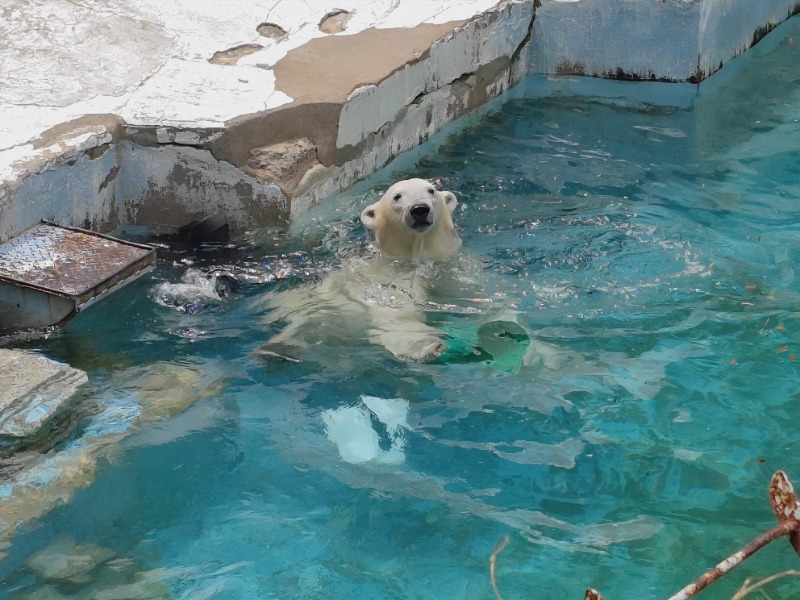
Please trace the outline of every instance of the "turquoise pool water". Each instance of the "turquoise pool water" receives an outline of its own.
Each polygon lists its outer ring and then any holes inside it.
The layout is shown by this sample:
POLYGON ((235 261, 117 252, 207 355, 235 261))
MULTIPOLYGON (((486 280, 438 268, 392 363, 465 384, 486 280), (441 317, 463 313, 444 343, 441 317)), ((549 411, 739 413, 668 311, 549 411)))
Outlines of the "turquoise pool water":
MULTIPOLYGON (((386 172, 299 222, 291 232, 257 231, 231 247, 195 251, 164 248, 159 271, 81 315, 61 333, 29 345, 90 372, 97 408, 60 447, 64 453, 91 447, 96 464, 46 516, 23 525, 0 564, 1 594, 7 598, 179 598, 183 599, 350 598, 492 599, 488 559, 498 539, 507 534, 511 542, 498 558, 497 584, 504 598, 581 599, 585 587, 598 587, 607 598, 664 598, 774 523, 765 495, 771 473, 781 468, 800 481, 797 441, 800 282, 795 274, 800 241, 800 24, 795 18, 705 88, 689 107, 608 98, 632 85, 596 83, 606 97, 561 95, 513 100, 446 141, 414 166, 386 172), (460 196, 456 216, 466 251, 484 263, 487 276, 516 308, 550 363, 510 369, 486 359, 406 366, 366 340, 339 339, 308 349, 301 364, 267 364, 253 353, 276 328, 265 324, 259 296, 312 280, 335 266, 340 256, 359 251, 364 237, 356 216, 390 181, 413 175, 432 178, 460 196), (250 279, 225 297, 164 295, 159 286, 217 265, 245 267, 250 279), (110 550, 72 581, 46 580, 31 558, 48 548, 90 543, 110 550), (352 433, 387 460, 359 464, 344 461, 325 420, 346 413, 359 424, 352 433)), ((746 578, 798 566, 788 544, 780 541, 706 594, 726 598, 746 578)), ((453 332, 471 332, 475 323, 463 310, 430 315, 453 332)), ((795 595, 799 585, 789 579, 772 597, 795 595)), ((649 88, 653 98, 673 92, 662 86, 649 88)), ((552 83, 531 81, 530 92, 552 83)))

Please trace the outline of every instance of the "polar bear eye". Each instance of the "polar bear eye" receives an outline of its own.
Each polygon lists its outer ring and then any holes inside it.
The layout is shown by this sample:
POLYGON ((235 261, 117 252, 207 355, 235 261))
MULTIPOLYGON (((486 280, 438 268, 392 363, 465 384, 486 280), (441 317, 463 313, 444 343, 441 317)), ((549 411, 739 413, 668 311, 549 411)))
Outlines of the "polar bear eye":
POLYGON ((395 201, 399 201, 401 199, 401 195, 402 194, 398 193, 394 195, 393 200, 395 201))
POLYGON ((434 195, 435 194, 435 190, 433 188, 429 188, 428 191, 428 192, 430 195, 434 195))

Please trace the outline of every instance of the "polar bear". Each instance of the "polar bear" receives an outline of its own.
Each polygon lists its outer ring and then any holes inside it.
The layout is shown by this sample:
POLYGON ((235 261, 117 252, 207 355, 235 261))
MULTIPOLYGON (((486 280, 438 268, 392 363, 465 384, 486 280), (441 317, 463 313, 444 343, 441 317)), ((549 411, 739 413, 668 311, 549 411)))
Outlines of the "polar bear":
POLYGON ((393 184, 379 201, 364 209, 361 214, 361 221, 368 228, 374 231, 379 248, 386 255, 407 260, 422 259, 440 260, 450 258, 457 254, 462 243, 455 229, 452 214, 458 203, 455 195, 448 191, 437 191, 431 183, 422 179, 410 179, 393 184))
POLYGON ((441 296, 444 289, 457 290, 451 296, 464 297, 473 292, 465 291, 464 280, 475 283, 480 277, 462 277, 464 271, 456 262, 462 243, 451 217, 459 202, 453 192, 437 190, 428 180, 410 179, 394 183, 378 201, 364 209, 360 216, 362 223, 375 234, 376 245, 375 252, 350 258, 316 285, 272 293, 265 298, 268 322, 284 322, 284 328, 258 351, 265 358, 296 361, 304 346, 321 341, 352 340, 358 327, 363 328, 369 341, 381 345, 398 359, 407 362, 427 362, 435 360, 447 349, 447 334, 426 322, 426 310, 431 300, 441 296))

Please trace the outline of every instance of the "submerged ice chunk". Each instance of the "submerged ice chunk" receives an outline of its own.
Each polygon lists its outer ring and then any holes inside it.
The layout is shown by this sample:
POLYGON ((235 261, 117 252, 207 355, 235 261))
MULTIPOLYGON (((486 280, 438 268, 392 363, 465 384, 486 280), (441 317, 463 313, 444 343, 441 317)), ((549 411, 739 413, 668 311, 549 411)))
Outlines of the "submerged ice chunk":
POLYGON ((371 461, 381 455, 382 451, 380 447, 378 434, 372 427, 369 415, 366 409, 362 407, 341 407, 334 410, 326 410, 322 414, 326 435, 337 447, 343 461, 353 464, 357 464, 371 461))
POLYGON ((405 445, 404 431, 409 428, 407 421, 409 406, 409 402, 401 398, 391 399, 383 399, 378 397, 362 395, 361 400, 380 422, 384 424, 391 443, 390 449, 380 457, 381 462, 389 464, 399 464, 405 461, 404 449, 405 445))
POLYGON ((324 411, 321 415, 325 428, 326 437, 336 445, 342 460, 352 464, 359 464, 373 461, 385 464, 399 464, 405 461, 404 449, 405 443, 404 430, 408 428, 407 419, 409 407, 408 401, 400 398, 390 399, 361 395, 360 400, 361 406, 347 406, 324 411), (381 436, 372 425, 372 415, 384 425, 390 442, 390 448, 386 451, 380 446, 381 436))
POLYGON ((390 435, 393 436, 397 435, 401 428, 408 428, 407 419, 409 409, 409 405, 408 401, 399 398, 395 399, 383 399, 378 397, 362 395, 360 399, 366 406, 381 422, 385 424, 390 435))

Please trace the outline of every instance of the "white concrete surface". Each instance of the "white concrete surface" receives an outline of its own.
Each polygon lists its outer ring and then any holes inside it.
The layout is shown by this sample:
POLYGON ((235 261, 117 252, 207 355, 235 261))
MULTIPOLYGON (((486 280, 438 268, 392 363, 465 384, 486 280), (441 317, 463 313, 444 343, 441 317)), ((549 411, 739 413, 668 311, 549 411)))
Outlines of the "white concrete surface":
POLYGON ((456 3, 446 0, 343 0, 335 2, 324 0, 227 0, 223 2, 188 0, 131 0, 124 2, 93 0, 77 3, 66 0, 6 0, 0 24, 0 115, 0 151, 23 144, 53 125, 90 113, 113 113, 132 117, 131 124, 176 124, 202 126, 290 101, 275 90, 269 69, 290 50, 324 34, 316 27, 325 14, 336 8, 355 12, 342 35, 350 35, 371 27, 412 27, 419 24, 468 19, 496 5, 498 0, 463 0, 456 3), (264 45, 264 50, 240 60, 241 67, 232 69, 207 63, 214 53, 248 43, 264 45), (257 34, 257 25, 268 21, 281 25, 290 35, 277 41, 257 34), (200 94, 202 99, 186 98, 200 94))
MULTIPOLYGON (((455 32, 458 26, 506 2, 528 8, 527 21, 516 26, 524 34, 529 24, 532 5, 526 0, 345 0, 334 2, 323 0, 233 0, 224 3, 189 0, 131 0, 122 4, 109 0, 6 0, 0 25, 0 73, 5 83, 0 89, 0 240, 16 234, 45 217, 75 224, 116 223, 138 213, 129 204, 139 189, 166 188, 165 182, 154 175, 132 185, 134 175, 147 176, 134 161, 128 168, 119 161, 132 155, 115 145, 119 139, 144 133, 150 144, 204 146, 218 137, 230 123, 243 116, 263 113, 292 104, 296 99, 280 90, 272 67, 293 50, 321 37, 352 37, 368 29, 388 30, 451 22, 456 41, 438 44, 435 53, 440 57, 409 65, 397 64, 401 76, 375 83, 387 88, 371 100, 372 119, 360 125, 367 112, 347 109, 341 130, 341 145, 364 143, 364 137, 394 119, 416 95, 438 89, 489 58, 513 52, 521 36, 505 39, 503 28, 489 22, 492 39, 468 27, 466 33, 455 32), (351 12, 341 33, 325 33, 318 28, 325 15, 336 8, 351 12), (215 54, 247 45, 254 51, 217 65, 209 62, 215 54), (117 163, 86 161, 80 157, 94 147, 115 156, 117 163), (287 32, 275 39, 259 34, 259 26, 271 22, 287 32), (111 115, 111 123, 86 125, 80 119, 93 114, 111 115), (124 131, 114 130, 114 119, 124 124, 124 131), (413 81, 400 82, 403 73, 412 76, 413 81), (84 203, 86 208, 65 209, 84 203), (57 177, 52 171, 67 169, 57 177)), ((380 165, 366 163, 345 170, 354 176, 336 179, 342 186, 380 165)), ((200 194, 211 204, 228 207, 231 202, 217 194, 200 194)), ((323 170, 306 180, 306 189, 322 178, 323 170)), ((209 164, 208 181, 221 174, 209 164)), ((154 172, 167 172, 176 165, 165 165, 154 172)), ((193 199, 190 206, 203 210, 193 199)))
POLYGON ((275 89, 275 77, 271 71, 259 68, 211 64, 206 61, 194 61, 170 58, 141 86, 132 92, 119 112, 127 124, 138 126, 170 126, 193 129, 223 128, 228 121, 241 115, 272 109, 291 102, 292 98, 275 89))
MULTIPOLYGON (((208 153, 206 181, 232 179, 221 159, 242 168, 251 149, 306 137, 319 147, 319 163, 306 173, 295 198, 274 197, 268 183, 241 177, 262 201, 268 198, 289 216, 352 184, 434 133, 438 128, 509 88, 526 73, 576 74, 678 81, 702 79, 747 49, 758 37, 800 9, 797 0, 550 0, 513 0, 169 0, 3 0, 0 13, 0 240, 17 234, 42 218, 57 218, 66 224, 110 227, 134 215, 139 190, 160 190, 164 199, 182 200, 182 186, 168 175, 180 166, 181 152, 148 153, 150 162, 159 156, 180 161, 154 169, 165 177, 148 177, 137 161, 125 164, 134 154, 118 143, 126 139, 145 146, 193 146, 208 153), (299 62, 288 79, 283 65, 321 40, 334 40, 347 58, 305 78, 299 62), (341 32, 325 33, 319 24, 334 9, 349 11, 341 32), (404 41, 360 47, 374 32, 404 41), (350 70, 378 61, 383 67, 359 80, 350 70), (326 91, 327 82, 345 80, 347 87, 342 97, 326 91), (290 112, 302 105, 320 108, 313 111, 290 112), (413 53, 397 52, 415 42, 413 53)), ((178 213, 189 219, 223 206, 240 206, 235 221, 251 219, 240 197, 227 199, 222 185, 212 193, 198 192, 178 213)))

